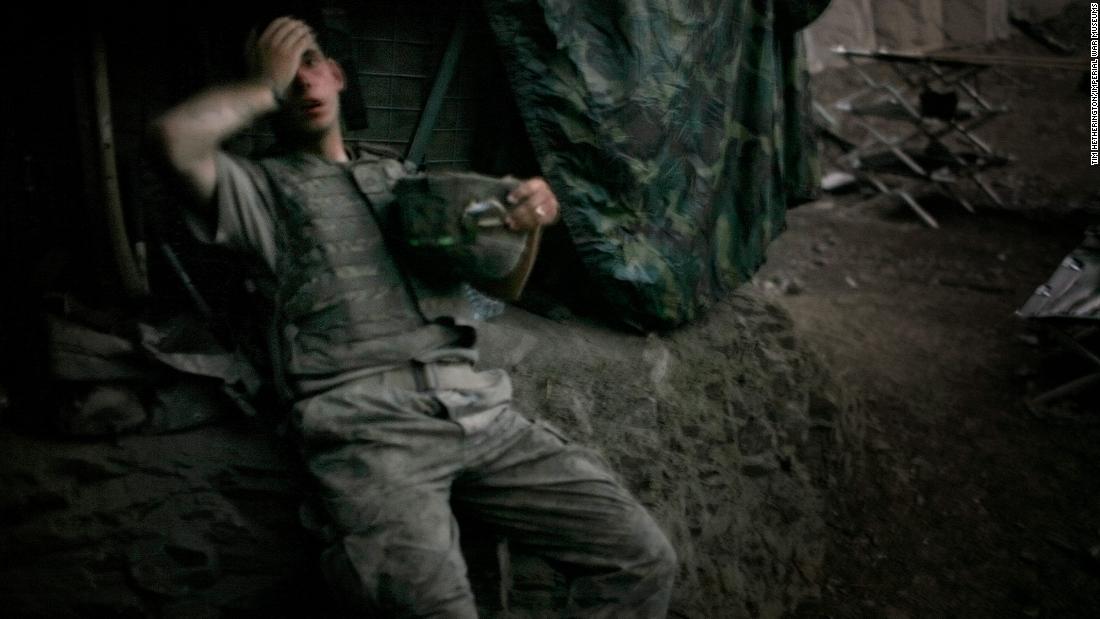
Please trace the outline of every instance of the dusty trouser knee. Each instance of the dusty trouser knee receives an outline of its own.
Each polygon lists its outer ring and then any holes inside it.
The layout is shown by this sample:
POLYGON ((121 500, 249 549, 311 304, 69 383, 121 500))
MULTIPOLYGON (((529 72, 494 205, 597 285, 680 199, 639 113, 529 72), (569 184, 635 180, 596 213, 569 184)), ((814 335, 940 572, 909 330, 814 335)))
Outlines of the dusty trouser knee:
POLYGON ((448 508, 421 504, 410 510, 390 509, 368 527, 347 534, 337 540, 323 553, 322 564, 326 579, 343 598, 344 605, 367 616, 406 617, 473 618, 477 616, 473 598, 466 575, 466 566, 459 547, 457 526, 448 508))
POLYGON ((517 440, 500 453, 499 457, 476 469, 474 477, 461 478, 451 499, 460 510, 496 527, 513 542, 518 550, 542 556, 563 569, 571 582, 566 616, 603 617, 664 617, 677 567, 676 554, 663 532, 642 504, 618 481, 597 453, 569 442, 547 422, 523 422, 517 440))
POLYGON ((365 379, 296 404, 306 457, 306 466, 316 485, 315 501, 325 525, 323 534, 330 545, 322 557, 324 573, 335 593, 356 616, 381 617, 476 617, 476 611, 458 541, 458 530, 449 503, 451 480, 460 463, 463 433, 458 425, 440 417, 439 404, 428 394, 387 387, 385 374, 377 385, 365 379))
POLYGON ((609 555, 604 557, 612 568, 576 578, 573 583, 567 615, 573 617, 616 617, 661 618, 666 614, 678 566, 678 558, 675 550, 664 533, 644 508, 638 505, 632 513, 625 515, 618 531, 608 531, 607 535, 617 538, 613 544, 603 543, 609 555))

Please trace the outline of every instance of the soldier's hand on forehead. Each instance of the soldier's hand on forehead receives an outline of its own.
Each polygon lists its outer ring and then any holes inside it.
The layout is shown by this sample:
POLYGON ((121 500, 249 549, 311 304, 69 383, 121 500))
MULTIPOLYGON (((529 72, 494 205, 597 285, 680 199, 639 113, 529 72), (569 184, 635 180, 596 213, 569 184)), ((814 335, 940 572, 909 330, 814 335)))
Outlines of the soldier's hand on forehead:
POLYGON ((512 230, 532 230, 542 225, 553 223, 558 218, 559 206, 556 196, 546 181, 539 176, 525 181, 508 194, 508 201, 513 205, 506 222, 512 230))
POLYGON ((246 56, 252 77, 265 82, 271 86, 277 98, 284 96, 295 77, 299 67, 303 53, 308 49, 317 45, 313 31, 306 23, 291 17, 284 16, 273 20, 257 37, 255 29, 250 33, 246 46, 246 56))

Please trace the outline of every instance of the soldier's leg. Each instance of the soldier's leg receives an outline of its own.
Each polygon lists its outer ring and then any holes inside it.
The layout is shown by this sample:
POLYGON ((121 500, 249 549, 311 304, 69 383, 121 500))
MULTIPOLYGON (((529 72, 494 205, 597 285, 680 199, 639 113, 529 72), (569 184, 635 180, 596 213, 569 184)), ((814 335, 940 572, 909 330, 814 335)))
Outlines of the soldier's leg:
POLYGON ((319 502, 327 513, 329 546, 322 556, 322 571, 348 607, 362 616, 476 618, 476 611, 458 541, 458 530, 449 505, 450 486, 460 462, 462 431, 455 423, 439 418, 440 407, 431 397, 411 391, 367 385, 325 394, 295 406, 308 470, 316 482, 319 502))
POLYGON ((565 568, 571 581, 568 617, 665 617, 677 565, 675 551, 648 512, 589 451, 564 440, 560 434, 541 422, 533 424, 520 417, 525 427, 514 442, 468 470, 456 480, 452 499, 456 508, 499 528, 514 545, 525 547, 565 568))
POLYGON ((446 492, 435 489, 417 489, 392 493, 381 500, 382 504, 371 514, 374 520, 355 529, 340 531, 322 556, 322 568, 327 581, 343 595, 343 602, 351 611, 366 612, 365 616, 435 618, 475 618, 477 614, 458 540, 458 529, 450 510, 446 492))

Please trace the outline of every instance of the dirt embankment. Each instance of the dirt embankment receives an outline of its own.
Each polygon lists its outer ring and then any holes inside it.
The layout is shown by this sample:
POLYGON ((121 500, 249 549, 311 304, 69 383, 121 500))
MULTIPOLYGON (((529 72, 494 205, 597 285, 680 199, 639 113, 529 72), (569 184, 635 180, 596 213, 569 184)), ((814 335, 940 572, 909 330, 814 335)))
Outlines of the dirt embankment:
MULTIPOLYGON (((482 331, 484 365, 509 367, 517 385, 517 404, 524 412, 550 420, 578 441, 597 447, 669 532, 683 562, 673 605, 678 616, 777 616, 820 593, 828 496, 849 470, 851 449, 858 449, 859 414, 819 357, 806 351, 783 309, 751 293, 734 295, 697 324, 664 336, 624 334, 568 316, 553 320, 513 309, 482 331)), ((19 616, 236 616, 332 613, 315 570, 318 547, 299 528, 297 468, 271 427, 225 422, 162 436, 133 434, 106 441, 79 441, 1 433, 4 468, 0 472, 0 546, 5 549, 0 581, 0 603, 19 616)), ((507 616, 555 616, 564 598, 561 578, 534 558, 512 555, 507 616)), ((474 578, 486 616, 501 613, 495 537, 472 526, 463 529, 474 578)))

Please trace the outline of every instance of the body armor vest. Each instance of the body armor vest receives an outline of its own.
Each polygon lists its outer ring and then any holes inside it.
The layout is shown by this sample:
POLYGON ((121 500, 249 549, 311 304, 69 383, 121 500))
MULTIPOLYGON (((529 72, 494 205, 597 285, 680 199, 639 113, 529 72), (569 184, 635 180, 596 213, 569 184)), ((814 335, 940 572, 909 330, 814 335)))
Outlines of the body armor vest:
POLYGON ((276 236, 279 247, 277 264, 279 325, 282 330, 282 359, 284 376, 291 381, 333 376, 349 371, 393 367, 432 356, 435 351, 473 345, 470 331, 444 322, 429 322, 417 305, 417 301, 388 248, 382 232, 380 214, 370 207, 382 208, 392 200, 390 189, 394 181, 406 172, 398 161, 367 155, 349 164, 332 163, 314 155, 296 154, 260 161, 277 192, 276 236))

